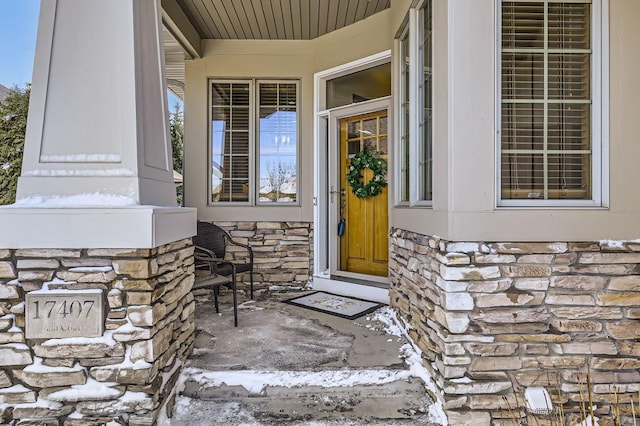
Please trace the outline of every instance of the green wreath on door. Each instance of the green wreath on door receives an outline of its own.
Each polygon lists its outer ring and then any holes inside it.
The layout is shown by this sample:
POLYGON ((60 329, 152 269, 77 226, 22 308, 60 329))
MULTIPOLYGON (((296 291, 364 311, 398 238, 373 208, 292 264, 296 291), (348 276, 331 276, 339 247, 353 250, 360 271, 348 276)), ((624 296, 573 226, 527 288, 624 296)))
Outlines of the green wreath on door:
POLYGON ((359 198, 365 198, 378 195, 382 192, 383 188, 387 186, 386 174, 387 168, 387 163, 384 159, 380 158, 378 151, 361 151, 351 158, 346 177, 354 195, 359 198), (373 177, 366 183, 363 182, 363 176, 362 171, 368 167, 374 173, 373 177))

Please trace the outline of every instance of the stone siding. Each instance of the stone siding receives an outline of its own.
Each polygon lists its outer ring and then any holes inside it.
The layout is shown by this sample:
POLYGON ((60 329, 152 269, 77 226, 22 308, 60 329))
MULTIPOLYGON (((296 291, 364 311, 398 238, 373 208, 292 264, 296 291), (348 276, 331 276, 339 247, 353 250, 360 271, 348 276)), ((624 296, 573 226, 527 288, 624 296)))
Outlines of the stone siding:
POLYGON ((62 424, 67 425, 112 424, 149 425, 154 423, 163 409, 168 410, 172 405, 180 369, 192 349, 195 329, 194 316, 195 302, 190 292, 194 278, 193 247, 190 238, 152 249, 84 249, 72 250, 48 249, 16 250, 0 249, 0 409, 0 423, 7 423, 14 419, 20 424, 62 424), (46 281, 49 289, 99 289, 104 292, 106 317, 104 336, 92 338, 25 339, 25 294, 41 288, 46 281))
MULTIPOLYGON (((228 232, 235 241, 252 246, 254 254, 254 289, 268 288, 272 286, 305 286, 313 273, 312 255, 313 251, 313 223, 307 222, 213 222, 228 232)), ((240 247, 229 246, 227 256, 233 259, 236 255, 243 256, 247 252, 240 247)), ((241 279, 245 284, 249 282, 249 275, 247 272, 241 279)))
POLYGON ((410 335, 423 352, 424 362, 441 390, 450 425, 487 425, 512 424, 508 407, 523 407, 522 391, 528 386, 543 386, 556 396, 558 385, 566 398, 565 411, 576 414, 581 389, 586 394, 587 372, 592 383, 593 399, 600 417, 610 415, 614 404, 614 384, 621 402, 623 424, 630 424, 630 398, 637 402, 640 375, 640 242, 564 242, 542 243, 452 242, 395 229, 390 238, 391 304, 410 326, 410 335))

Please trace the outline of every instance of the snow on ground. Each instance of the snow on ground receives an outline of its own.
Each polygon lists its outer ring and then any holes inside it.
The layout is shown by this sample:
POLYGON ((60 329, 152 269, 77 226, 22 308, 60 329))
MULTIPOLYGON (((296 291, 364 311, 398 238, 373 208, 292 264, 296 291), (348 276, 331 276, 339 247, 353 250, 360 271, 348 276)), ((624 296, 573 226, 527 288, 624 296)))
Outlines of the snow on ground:
MULTIPOLYGON (((423 382, 428 390, 435 396, 440 393, 431 376, 424 366, 422 359, 422 352, 413 342, 409 336, 406 327, 400 321, 393 310, 389 307, 385 307, 375 312, 374 319, 384 324, 386 333, 397 336, 404 336, 409 343, 405 344, 400 348, 401 356, 409 367, 410 374, 415 377, 419 377, 423 382)), ((448 426, 448 421, 441 401, 436 399, 433 404, 429 407, 429 413, 431 420, 444 426, 448 426)))
POLYGON ((409 378, 412 374, 407 370, 378 370, 374 369, 352 370, 304 371, 261 371, 249 370, 227 371, 209 371, 187 367, 183 372, 199 384, 207 386, 220 386, 224 384, 228 386, 243 386, 251 395, 260 395, 267 386, 280 386, 290 388, 306 386, 331 387, 350 387, 360 385, 367 385, 384 384, 409 378))
MULTIPOLYGON (((409 369, 399 370, 381 370, 373 369, 351 370, 307 371, 263 371, 247 370, 225 371, 209 371, 193 368, 183 368, 179 382, 178 393, 187 379, 191 379, 203 385, 218 386, 225 384, 229 386, 243 386, 250 394, 259 395, 268 386, 296 387, 307 386, 332 387, 384 384, 413 377, 420 378, 432 395, 438 395, 439 391, 422 362, 421 352, 408 336, 406 325, 400 322, 392 309, 388 307, 383 307, 367 318, 367 328, 375 330, 379 327, 391 336, 404 337, 411 343, 402 345, 400 355, 405 361, 409 369)), ((207 409, 212 410, 211 406, 187 397, 177 396, 174 411, 180 419, 192 418, 196 422, 207 417, 207 409)), ((240 424, 247 425, 260 425, 253 416, 238 403, 218 403, 216 408, 215 418, 232 418, 240 424)), ((448 422, 441 402, 437 400, 428 407, 430 420, 434 423, 447 426, 448 422)), ((304 422, 306 426, 339 425, 357 425, 358 423, 346 420, 338 422, 304 422)))

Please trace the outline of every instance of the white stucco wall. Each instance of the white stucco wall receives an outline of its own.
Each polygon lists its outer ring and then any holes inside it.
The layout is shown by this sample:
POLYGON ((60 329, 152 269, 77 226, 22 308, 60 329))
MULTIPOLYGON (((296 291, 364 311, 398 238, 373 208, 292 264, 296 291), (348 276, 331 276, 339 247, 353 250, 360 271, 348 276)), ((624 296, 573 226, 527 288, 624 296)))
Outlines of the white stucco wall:
POLYGON ((635 163, 639 155, 640 146, 636 141, 640 123, 636 118, 640 110, 640 85, 636 77, 640 61, 635 47, 640 43, 640 31, 636 25, 640 20, 640 3, 630 0, 611 0, 609 11, 609 47, 604 53, 609 55, 610 93, 608 98, 610 127, 608 172, 604 176, 605 192, 609 192, 608 207, 596 208, 496 208, 496 75, 499 71, 496 60, 496 19, 498 2, 494 0, 457 0, 446 2, 434 2, 435 83, 434 188, 433 209, 394 209, 392 225, 425 234, 435 234, 451 240, 474 241, 535 241, 621 239, 640 238, 640 200, 636 195, 636 182, 640 181, 640 170, 635 163))
POLYGON ((389 49, 392 43, 388 28, 388 11, 375 15, 362 22, 309 41, 255 41, 233 40, 207 40, 203 42, 203 59, 186 62, 185 105, 185 202, 187 206, 198 208, 198 218, 203 220, 234 221, 313 221, 313 89, 313 73, 389 49), (299 206, 208 205, 207 176, 210 162, 207 151, 208 139, 207 106, 208 89, 207 82, 209 78, 299 78, 301 83, 300 134, 298 183, 299 187, 299 206))
MULTIPOLYGON (((609 56, 610 94, 607 100, 610 106, 609 161, 603 185, 608 193, 606 208, 496 208, 496 75, 499 71, 496 60, 496 19, 498 2, 494 0, 452 0, 434 2, 434 200, 432 208, 392 208, 390 225, 424 234, 437 235, 450 240, 473 241, 572 241, 640 238, 640 197, 635 196, 636 182, 640 182, 640 168, 635 164, 640 155, 640 145, 636 141, 640 128, 640 83, 637 77, 640 61, 635 46, 640 45, 640 2, 632 0, 611 0, 609 14, 609 48, 604 50, 609 56)), ((313 171, 313 73, 392 48, 393 38, 403 22, 411 2, 407 0, 392 1, 392 8, 360 23, 311 41, 286 42, 228 41, 204 41, 204 59, 187 62, 185 174, 187 205, 199 208, 198 217, 211 220, 312 220, 313 171), (301 206, 292 207, 206 206, 207 144, 207 77, 277 77, 300 78, 302 82, 300 196, 301 206)))

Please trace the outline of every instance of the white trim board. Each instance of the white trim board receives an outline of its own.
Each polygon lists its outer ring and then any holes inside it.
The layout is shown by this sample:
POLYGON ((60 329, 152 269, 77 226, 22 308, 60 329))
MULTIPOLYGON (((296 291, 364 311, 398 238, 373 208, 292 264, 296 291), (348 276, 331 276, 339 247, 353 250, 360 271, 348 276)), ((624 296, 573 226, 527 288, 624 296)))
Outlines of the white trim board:
MULTIPOLYGON (((325 70, 318 72, 314 74, 314 216, 314 253, 315 257, 314 268, 314 279, 318 279, 318 275, 325 273, 329 267, 329 232, 334 229, 328 221, 329 203, 329 186, 327 173, 329 168, 328 148, 327 144, 329 136, 330 112, 325 110, 326 102, 326 81, 335 78, 391 61, 391 49, 382 52, 325 70)), ((391 108, 389 104, 389 114, 391 114, 391 108)))

